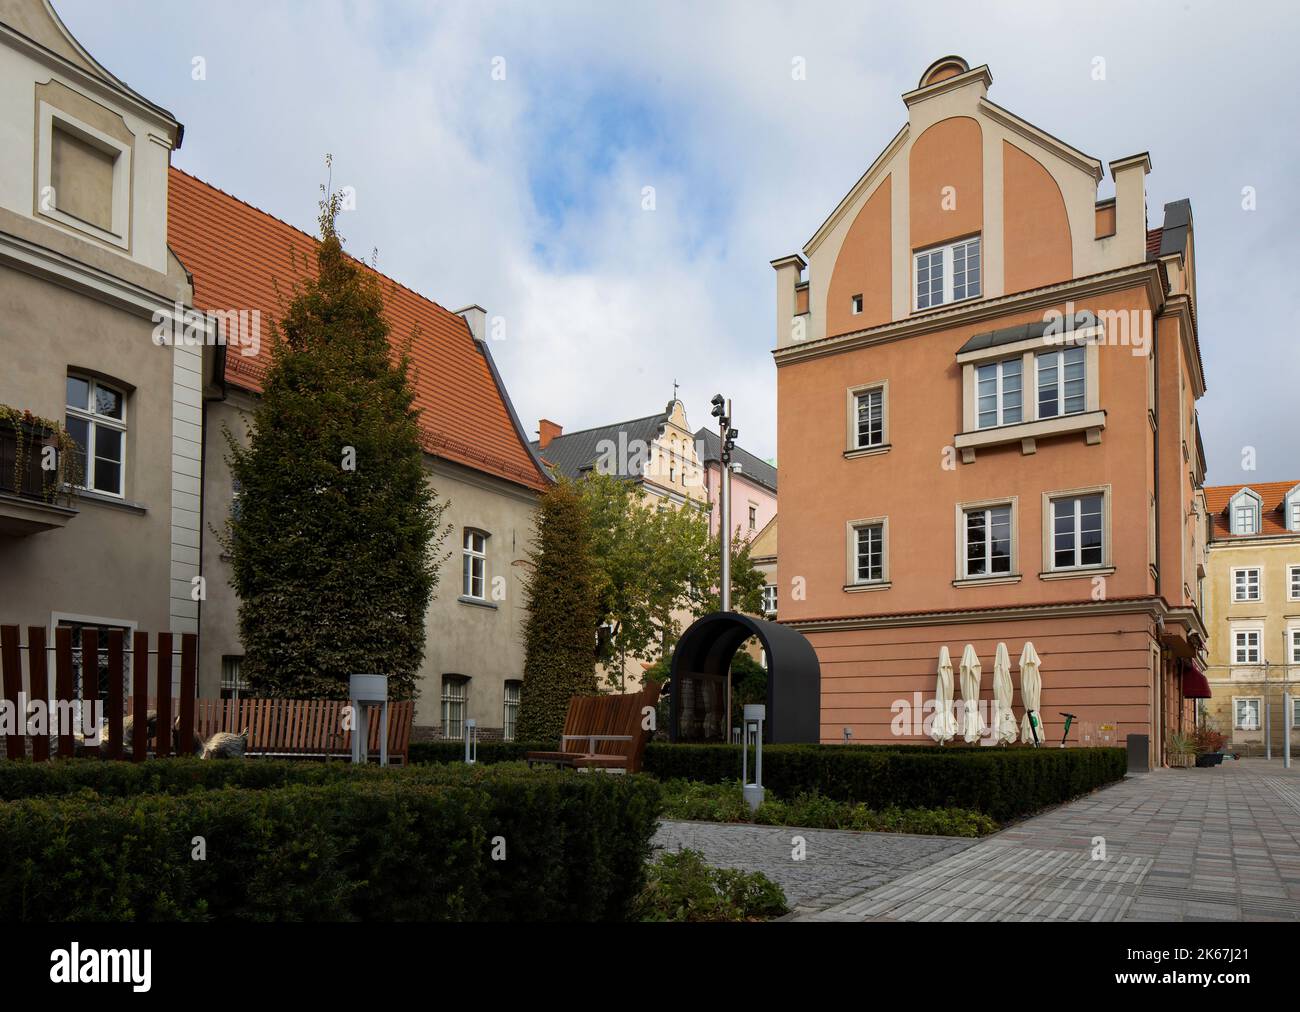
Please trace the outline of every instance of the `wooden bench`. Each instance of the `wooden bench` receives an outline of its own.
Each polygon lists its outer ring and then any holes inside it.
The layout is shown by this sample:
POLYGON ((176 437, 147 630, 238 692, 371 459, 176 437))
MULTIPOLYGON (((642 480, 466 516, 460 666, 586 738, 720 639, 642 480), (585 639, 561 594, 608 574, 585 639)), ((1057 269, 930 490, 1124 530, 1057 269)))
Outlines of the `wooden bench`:
POLYGON ((558 752, 528 752, 525 758, 530 766, 539 763, 586 769, 602 769, 612 772, 640 772, 646 745, 652 733, 645 725, 645 707, 655 708, 660 692, 660 684, 649 684, 641 692, 616 695, 577 696, 570 699, 558 752))
MULTIPOLYGON (((351 731, 343 731, 343 709, 350 704, 340 700, 300 700, 277 698, 213 699, 195 699, 194 733, 205 742, 218 732, 238 734, 246 729, 250 732, 246 755, 281 758, 351 758, 351 731)), ((414 709, 413 700, 389 703, 388 755, 390 763, 407 764, 414 709)), ((368 755, 374 757, 379 755, 380 708, 375 706, 369 716, 368 755)))

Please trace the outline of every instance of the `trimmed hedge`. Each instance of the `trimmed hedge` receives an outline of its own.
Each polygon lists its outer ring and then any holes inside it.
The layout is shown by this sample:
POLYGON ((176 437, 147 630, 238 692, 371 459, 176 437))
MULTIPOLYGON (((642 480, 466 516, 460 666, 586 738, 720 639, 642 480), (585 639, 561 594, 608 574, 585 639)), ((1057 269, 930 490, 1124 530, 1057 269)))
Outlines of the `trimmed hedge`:
MULTIPOLYGON (((782 744, 764 746, 764 784, 783 798, 814 792, 835 800, 865 804, 870 809, 962 808, 982 812, 1001 822, 1033 813, 1121 779, 1126 774, 1126 753, 1120 748, 1001 748, 970 746, 782 744)), ((650 742, 645 753, 644 771, 661 780, 684 779, 723 784, 741 778, 740 746, 650 742)), ((429 742, 411 745, 411 761, 438 763, 463 759, 463 744, 451 742, 429 742)), ((480 747, 479 762, 518 760, 530 749, 547 747, 517 743, 494 743, 480 747)))
MULTIPOLYGON (((642 886, 660 804, 659 784, 645 777, 600 777, 514 767, 342 772, 349 766, 282 763, 189 763, 233 770, 279 766, 318 781, 252 789, 232 787, 241 774, 200 772, 189 780, 152 767, 184 764, 185 760, 164 760, 137 766, 150 774, 133 777, 113 768, 132 766, 94 761, 76 765, 104 769, 100 781, 123 796, 89 794, 89 773, 56 774, 45 783, 64 788, 82 780, 81 792, 0 803, 0 920, 73 921, 170 920, 601 920, 626 918, 642 886), (131 793, 132 789, 164 785, 176 793, 131 793), (195 836, 204 838, 205 859, 194 859, 195 836), (492 859, 498 837, 505 842, 505 860, 492 859)), ((285 772, 282 782, 301 775, 285 772)))
MULTIPOLYGON (((410 743, 408 757, 411 764, 458 763, 464 761, 464 742, 436 740, 410 743)), ((554 751, 557 743, 541 744, 528 744, 520 742, 495 741, 491 742, 480 742, 477 747, 477 759, 480 764, 488 764, 524 760, 527 751, 554 751)))

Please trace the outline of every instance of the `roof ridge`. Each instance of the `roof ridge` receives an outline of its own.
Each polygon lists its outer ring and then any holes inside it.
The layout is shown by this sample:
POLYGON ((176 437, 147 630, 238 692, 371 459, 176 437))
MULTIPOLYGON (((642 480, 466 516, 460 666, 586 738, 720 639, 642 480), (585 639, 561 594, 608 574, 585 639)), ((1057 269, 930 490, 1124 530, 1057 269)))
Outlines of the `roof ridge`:
MULTIPOLYGON (((247 208, 257 214, 275 221, 302 236, 311 243, 318 245, 321 239, 286 221, 278 216, 255 205, 175 165, 170 165, 168 169, 179 173, 247 208)), ((363 259, 344 249, 344 255, 371 273, 444 312, 451 317, 460 319, 457 314, 430 297, 375 268, 363 259)))
MULTIPOLYGON (((609 423, 602 425, 598 425, 571 432, 564 432, 552 438, 551 443, 556 441, 602 429, 616 428, 650 420, 656 418, 666 419, 668 416, 666 412, 659 413, 618 422, 609 423)), ((538 440, 532 440, 529 442, 538 442, 538 440)))

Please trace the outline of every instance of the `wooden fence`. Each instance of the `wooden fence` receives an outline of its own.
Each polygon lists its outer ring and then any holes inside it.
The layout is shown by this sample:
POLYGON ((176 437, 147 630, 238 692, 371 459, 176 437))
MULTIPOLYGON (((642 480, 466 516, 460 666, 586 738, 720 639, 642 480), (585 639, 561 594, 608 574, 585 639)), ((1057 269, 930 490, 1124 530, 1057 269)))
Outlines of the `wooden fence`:
POLYGON ((105 648, 99 645, 99 628, 83 628, 76 646, 72 629, 56 628, 53 649, 48 647, 46 629, 29 625, 26 644, 21 644, 19 626, 0 625, 0 670, 3 682, 3 698, 11 707, 20 733, 5 735, 7 758, 23 758, 30 737, 31 755, 34 760, 48 760, 53 736, 58 757, 73 757, 77 752, 76 732, 83 729, 71 721, 77 703, 103 704, 107 726, 103 746, 96 750, 106 758, 142 761, 149 756, 148 709, 153 700, 157 711, 155 756, 190 753, 195 729, 197 653, 196 634, 157 633, 155 650, 150 650, 148 632, 133 632, 129 654, 123 629, 109 629, 105 648), (54 704, 46 716, 47 734, 27 734, 27 707, 36 700, 54 704), (132 702, 133 733, 131 743, 122 740, 127 698, 132 702), (179 654, 180 688, 176 700, 172 695, 174 660, 179 654), (107 684, 101 684, 100 658, 106 658, 107 684), (81 677, 79 690, 76 683, 74 657, 80 662, 81 677), (179 732, 173 737, 173 711, 179 719, 179 732), (27 657, 27 677, 24 681, 22 658, 27 657), (53 692, 50 683, 51 653, 53 662, 53 692), (151 692, 151 656, 154 660, 151 692))

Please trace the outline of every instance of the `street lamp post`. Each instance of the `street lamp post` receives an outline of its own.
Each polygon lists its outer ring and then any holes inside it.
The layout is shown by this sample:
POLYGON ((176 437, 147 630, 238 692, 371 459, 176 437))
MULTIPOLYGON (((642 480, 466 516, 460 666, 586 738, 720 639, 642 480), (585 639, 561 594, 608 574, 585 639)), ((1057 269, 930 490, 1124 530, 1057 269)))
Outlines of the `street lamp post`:
MULTIPOLYGON (((715 394, 711 400, 712 408, 711 414, 718 419, 720 444, 720 578, 720 611, 731 612, 731 493, 730 466, 732 451, 739 433, 737 429, 731 427, 731 402, 720 394, 715 394)), ((726 738, 731 739, 731 678, 728 670, 726 689, 726 738)))

